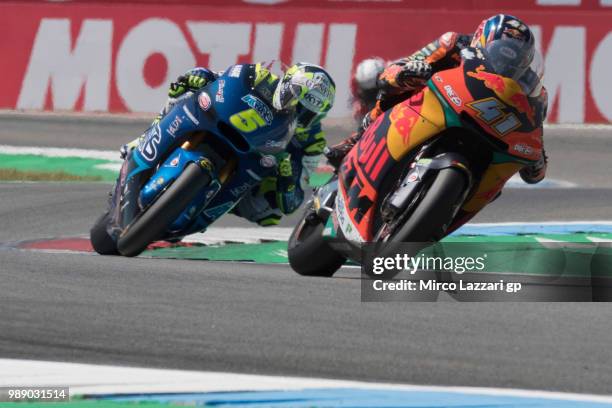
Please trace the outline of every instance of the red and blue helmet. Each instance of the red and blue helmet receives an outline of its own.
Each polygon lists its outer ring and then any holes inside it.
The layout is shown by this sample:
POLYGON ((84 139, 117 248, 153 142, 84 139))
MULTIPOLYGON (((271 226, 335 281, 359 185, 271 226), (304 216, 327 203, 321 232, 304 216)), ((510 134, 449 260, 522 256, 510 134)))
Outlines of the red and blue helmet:
POLYGON ((526 24, 515 16, 504 14, 498 14, 482 21, 478 27, 472 39, 471 46, 484 49, 491 42, 505 38, 517 40, 533 47, 535 43, 534 35, 526 24))
POLYGON ((478 27, 471 41, 471 46, 481 49, 490 56, 493 64, 498 68, 499 74, 516 79, 522 76, 527 70, 534 59, 535 49, 535 40, 534 35, 527 25, 522 21, 516 17, 506 14, 498 14, 482 21, 478 27))

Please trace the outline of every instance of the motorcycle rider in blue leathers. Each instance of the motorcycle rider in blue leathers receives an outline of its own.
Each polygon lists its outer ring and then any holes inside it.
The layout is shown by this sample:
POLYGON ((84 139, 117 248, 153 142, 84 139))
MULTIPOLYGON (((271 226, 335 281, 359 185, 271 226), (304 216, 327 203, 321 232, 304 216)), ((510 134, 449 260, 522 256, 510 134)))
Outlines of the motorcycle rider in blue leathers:
MULTIPOLYGON (((335 93, 335 84, 330 75, 321 67, 313 64, 299 63, 289 68, 283 76, 274 75, 263 63, 230 66, 225 72, 231 73, 246 70, 252 79, 252 86, 276 109, 281 110, 291 106, 296 106, 296 113, 294 135, 287 147, 286 152, 278 163, 276 176, 264 178, 260 184, 247 193, 233 209, 232 213, 262 226, 278 225, 283 214, 290 214, 300 206, 304 198, 304 190, 308 187, 310 175, 315 171, 326 145, 325 134, 322 129, 321 122, 333 105, 335 93)), ((196 67, 188 71, 171 84, 168 93, 169 98, 152 125, 159 122, 172 108, 179 98, 189 92, 195 92, 218 78, 223 72, 216 73, 203 67, 196 67)), ((139 144, 139 138, 121 147, 122 158, 139 144)))

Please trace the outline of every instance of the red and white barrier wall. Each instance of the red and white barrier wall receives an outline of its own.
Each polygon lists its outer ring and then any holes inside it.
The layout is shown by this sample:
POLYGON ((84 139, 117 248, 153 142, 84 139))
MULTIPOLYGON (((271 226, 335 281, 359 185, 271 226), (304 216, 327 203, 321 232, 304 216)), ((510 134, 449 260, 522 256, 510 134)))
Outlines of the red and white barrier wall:
POLYGON ((77 0, 58 2, 35 1, 5 2, 0 3, 0 108, 9 109, 132 112, 154 112, 163 102, 168 82, 190 67, 200 64, 218 70, 239 62, 279 59, 286 63, 301 60, 323 64, 337 81, 338 102, 332 113, 337 117, 348 116, 349 79, 352 69, 361 59, 376 55, 391 59, 406 55, 447 31, 472 32, 483 18, 498 12, 512 13, 529 23, 537 33, 546 61, 546 83, 550 97, 550 122, 612 122, 612 0, 498 0, 494 2, 423 0, 182 0, 155 1, 77 0))

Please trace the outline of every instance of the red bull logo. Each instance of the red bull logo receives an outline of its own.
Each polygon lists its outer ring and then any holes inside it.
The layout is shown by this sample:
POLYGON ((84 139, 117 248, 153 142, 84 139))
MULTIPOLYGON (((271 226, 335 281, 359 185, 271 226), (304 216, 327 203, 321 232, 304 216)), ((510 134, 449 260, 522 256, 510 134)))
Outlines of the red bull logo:
POLYGON ((533 107, 529 102, 527 95, 523 91, 519 84, 511 78, 507 78, 500 75, 485 71, 485 67, 481 65, 473 72, 468 72, 467 75, 476 79, 483 81, 485 86, 495 92, 498 98, 518 111, 526 115, 534 127, 535 125, 535 115, 533 107))

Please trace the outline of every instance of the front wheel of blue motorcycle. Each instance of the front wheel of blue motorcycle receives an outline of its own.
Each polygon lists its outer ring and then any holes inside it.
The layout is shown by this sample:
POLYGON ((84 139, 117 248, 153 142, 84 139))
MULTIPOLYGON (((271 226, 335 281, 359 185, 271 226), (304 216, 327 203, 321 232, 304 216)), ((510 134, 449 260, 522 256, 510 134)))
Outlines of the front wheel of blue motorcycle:
POLYGON ((181 174, 152 204, 136 217, 134 221, 124 229, 117 242, 118 251, 122 255, 130 257, 137 256, 153 241, 161 239, 168 228, 192 201, 200 190, 210 183, 211 179, 209 173, 194 163, 190 163, 181 174))

